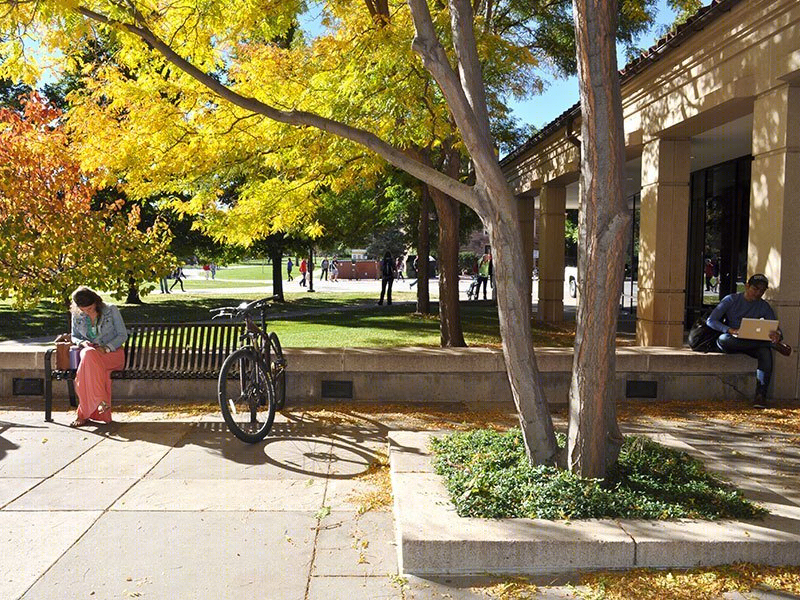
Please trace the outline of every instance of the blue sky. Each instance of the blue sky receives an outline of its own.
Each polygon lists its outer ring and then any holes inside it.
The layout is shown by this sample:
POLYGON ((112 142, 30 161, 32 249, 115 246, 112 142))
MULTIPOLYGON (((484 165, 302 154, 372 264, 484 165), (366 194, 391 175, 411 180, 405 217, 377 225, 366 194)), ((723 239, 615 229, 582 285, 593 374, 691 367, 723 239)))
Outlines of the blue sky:
MULTIPOLYGON (((510 102, 514 115, 523 123, 532 124, 539 128, 549 123, 579 100, 578 84, 576 76, 565 79, 553 79, 549 74, 544 78, 552 81, 544 93, 524 102, 510 102)), ((636 43, 638 47, 647 48, 663 34, 663 27, 672 23, 675 18, 675 13, 667 5, 666 0, 657 0, 657 6, 656 23, 650 32, 641 37, 636 43)), ((618 56, 619 69, 625 65, 624 53, 620 52, 618 56)))

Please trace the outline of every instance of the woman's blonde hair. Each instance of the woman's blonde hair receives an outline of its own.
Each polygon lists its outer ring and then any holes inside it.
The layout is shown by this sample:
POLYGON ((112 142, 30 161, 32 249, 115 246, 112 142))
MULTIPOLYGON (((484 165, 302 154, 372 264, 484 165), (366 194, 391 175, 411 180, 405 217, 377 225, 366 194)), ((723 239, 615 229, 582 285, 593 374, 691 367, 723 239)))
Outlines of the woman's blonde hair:
POLYGON ((97 310, 98 314, 102 314, 102 311, 105 305, 100 295, 90 288, 86 286, 80 286, 71 294, 71 311, 74 313, 80 313, 80 307, 85 307, 95 305, 97 310))

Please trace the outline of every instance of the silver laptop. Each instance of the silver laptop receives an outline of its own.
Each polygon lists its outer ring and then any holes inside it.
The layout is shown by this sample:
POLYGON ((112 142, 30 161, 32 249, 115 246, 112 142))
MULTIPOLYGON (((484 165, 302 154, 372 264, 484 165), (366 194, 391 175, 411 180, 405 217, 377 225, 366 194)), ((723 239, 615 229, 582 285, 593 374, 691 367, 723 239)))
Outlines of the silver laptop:
POLYGON ((746 318, 742 318, 737 337, 745 339, 760 340, 770 341, 769 333, 773 331, 777 331, 779 327, 779 321, 773 320, 746 318))

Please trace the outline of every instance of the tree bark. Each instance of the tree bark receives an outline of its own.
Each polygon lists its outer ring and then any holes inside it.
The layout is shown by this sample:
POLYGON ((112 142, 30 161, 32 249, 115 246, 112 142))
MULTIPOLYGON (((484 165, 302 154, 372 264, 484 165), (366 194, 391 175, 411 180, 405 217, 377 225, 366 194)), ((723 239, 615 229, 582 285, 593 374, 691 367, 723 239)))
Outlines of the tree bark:
POLYGON ((628 241, 630 216, 623 194, 622 182, 624 163, 624 130, 615 43, 617 4, 616 0, 573 0, 582 113, 578 279, 581 299, 578 310, 573 370, 570 391, 570 416, 568 432, 567 467, 583 477, 604 478, 608 466, 616 461, 622 440, 616 417, 615 399, 611 396, 615 377, 616 337, 619 298, 622 291, 625 253, 628 241))
POLYGON ((541 383, 536 357, 534 352, 531 325, 531 303, 525 279, 529 277, 525 270, 517 268, 524 251, 516 201, 509 191, 495 190, 490 193, 496 197, 505 198, 504 208, 498 209, 493 207, 485 222, 488 228, 493 251, 494 272, 502 344, 512 395, 516 406, 529 460, 534 464, 554 464, 557 458, 557 446, 551 418, 541 383))
MULTIPOLYGON (((457 201, 433 187, 429 187, 430 194, 436 208, 439 227, 439 303, 441 347, 466 347, 460 318, 458 260, 460 219, 459 205, 457 201)), ((461 153, 449 147, 445 152, 443 163, 444 172, 455 179, 459 177, 461 169, 461 153)))
POLYGON ((459 298, 458 256, 459 242, 459 229, 460 215, 458 202, 434 188, 430 188, 430 194, 437 211, 439 226, 439 249, 438 256, 439 278, 439 304, 441 343, 441 347, 466 347, 461 324, 459 298))
POLYGON ((277 301, 281 302, 285 302, 282 284, 282 258, 283 254, 279 247, 269 250, 269 254, 273 267, 272 272, 273 292, 273 296, 278 296, 277 301))
POLYGON ((427 185, 421 185, 421 192, 418 229, 417 258, 417 313, 426 315, 430 313, 430 300, 429 289, 428 268, 430 248, 429 230, 430 194, 427 185))

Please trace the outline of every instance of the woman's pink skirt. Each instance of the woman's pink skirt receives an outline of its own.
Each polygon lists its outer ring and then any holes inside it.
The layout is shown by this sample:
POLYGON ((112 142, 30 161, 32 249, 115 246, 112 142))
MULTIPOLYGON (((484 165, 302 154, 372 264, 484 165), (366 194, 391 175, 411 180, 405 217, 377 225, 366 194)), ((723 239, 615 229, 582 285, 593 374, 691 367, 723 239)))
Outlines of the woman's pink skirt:
POLYGON ((81 360, 75 378, 75 388, 79 402, 77 417, 82 420, 90 419, 107 423, 111 421, 111 371, 120 370, 124 367, 124 350, 121 348, 107 354, 95 348, 89 347, 81 349, 81 360), (107 408, 99 414, 97 408, 104 402, 107 408))

